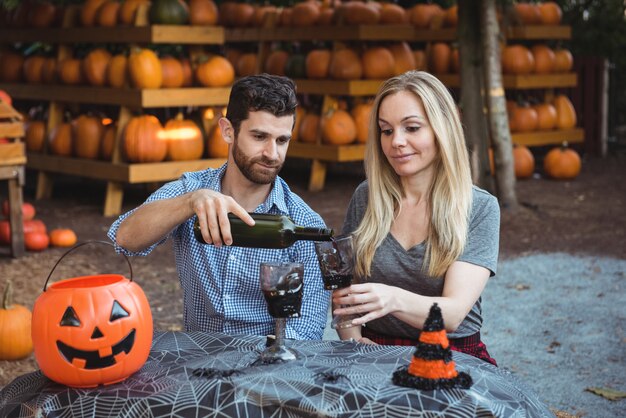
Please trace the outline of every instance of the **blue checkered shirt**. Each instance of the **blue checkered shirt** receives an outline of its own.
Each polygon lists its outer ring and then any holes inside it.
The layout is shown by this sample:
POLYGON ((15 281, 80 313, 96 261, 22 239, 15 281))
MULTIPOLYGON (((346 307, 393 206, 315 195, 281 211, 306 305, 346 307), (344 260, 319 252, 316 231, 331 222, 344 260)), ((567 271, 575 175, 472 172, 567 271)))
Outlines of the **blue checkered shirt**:
MULTIPOLYGON (((196 242, 193 232, 193 217, 178 226, 159 242, 140 252, 132 252, 116 244, 116 234, 121 222, 134 211, 130 211, 119 217, 111 226, 107 236, 115 243, 117 251, 129 256, 147 255, 156 247, 172 237, 178 273, 183 291, 184 321, 186 330, 220 332, 232 334, 266 335, 274 333, 274 320, 269 314, 259 283, 259 264, 266 261, 299 261, 304 263, 304 292, 300 318, 287 319, 286 337, 296 339, 322 339, 331 294, 324 289, 313 243, 309 241, 299 241, 285 249, 259 249, 228 246, 217 247, 196 242)), ((257 207, 255 213, 286 214, 297 224, 309 227, 325 227, 324 220, 297 195, 292 193, 284 180, 278 176, 266 201, 257 207)), ((151 195, 145 202, 171 198, 202 188, 221 191, 221 181, 226 168, 224 164, 221 168, 183 174, 180 179, 166 184, 151 195)))

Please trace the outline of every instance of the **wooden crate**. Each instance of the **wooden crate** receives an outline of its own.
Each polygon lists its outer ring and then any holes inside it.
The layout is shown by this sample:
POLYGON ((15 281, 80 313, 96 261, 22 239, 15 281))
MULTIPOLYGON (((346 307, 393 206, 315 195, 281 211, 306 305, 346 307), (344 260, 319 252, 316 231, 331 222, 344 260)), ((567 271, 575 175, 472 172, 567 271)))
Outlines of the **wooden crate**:
POLYGON ((11 232, 11 254, 15 257, 21 256, 24 252, 24 234, 23 229, 22 206, 23 201, 22 194, 22 189, 24 182, 24 165, 26 162, 25 147, 22 141, 13 139, 24 137, 23 119, 21 115, 7 103, 0 100, 0 138, 6 137, 14 140, 14 142, 4 143, 0 144, 0 180, 6 180, 8 184, 9 219, 11 232))

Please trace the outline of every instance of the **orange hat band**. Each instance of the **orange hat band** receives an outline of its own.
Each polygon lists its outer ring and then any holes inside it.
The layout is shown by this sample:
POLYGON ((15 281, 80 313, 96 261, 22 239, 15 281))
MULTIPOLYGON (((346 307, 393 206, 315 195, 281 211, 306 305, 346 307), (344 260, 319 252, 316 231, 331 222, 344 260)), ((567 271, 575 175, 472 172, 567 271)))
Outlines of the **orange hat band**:
POLYGON ((441 345, 442 348, 448 348, 449 344, 449 341, 445 329, 438 331, 422 331, 419 337, 419 341, 426 344, 437 345, 441 345))
POLYGON ((446 363, 440 360, 426 360, 415 358, 414 357, 408 368, 408 373, 411 375, 431 379, 450 379, 456 377, 458 373, 455 368, 455 362, 453 361, 446 363))

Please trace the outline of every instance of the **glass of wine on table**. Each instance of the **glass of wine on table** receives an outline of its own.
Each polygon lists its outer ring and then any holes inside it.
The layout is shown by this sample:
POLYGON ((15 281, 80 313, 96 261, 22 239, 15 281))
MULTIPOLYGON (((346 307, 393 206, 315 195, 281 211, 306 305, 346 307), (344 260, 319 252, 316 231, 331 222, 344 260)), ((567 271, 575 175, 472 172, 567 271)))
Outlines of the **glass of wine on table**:
POLYGON ((261 362, 270 363, 280 360, 296 360, 296 354, 284 345, 286 318, 299 318, 303 294, 303 285, 304 267, 302 263, 296 262, 265 262, 260 264, 260 283, 268 308, 269 314, 275 318, 275 341, 261 353, 261 362))
MULTIPOLYGON (((329 290, 333 290, 347 287, 351 285, 353 281, 354 259, 352 235, 342 235, 323 242, 319 241, 314 243, 316 252, 323 278, 325 289, 329 290)), ((352 320, 358 317, 358 315, 335 315, 332 320, 331 324, 332 328, 337 329, 353 327, 352 320)))

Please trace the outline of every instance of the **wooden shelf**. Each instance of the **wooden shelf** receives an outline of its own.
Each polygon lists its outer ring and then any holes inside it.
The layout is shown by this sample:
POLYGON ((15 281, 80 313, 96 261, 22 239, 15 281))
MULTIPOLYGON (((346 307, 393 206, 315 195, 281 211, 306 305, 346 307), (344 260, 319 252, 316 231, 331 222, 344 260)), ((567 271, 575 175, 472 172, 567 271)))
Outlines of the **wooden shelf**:
POLYGON ((223 27, 213 26, 152 25, 140 27, 122 26, 110 28, 101 27, 85 28, 60 28, 38 29, 0 29, 0 43, 30 42, 65 43, 72 44, 77 42, 86 43, 141 43, 178 44, 223 44, 225 39, 225 32, 223 27))
POLYGON ((307 79, 296 79, 297 91, 299 93, 325 95, 341 95, 366 96, 375 95, 384 80, 331 80, 325 79, 321 80, 307 79))
POLYGON ((186 106, 204 106, 223 105, 228 102, 231 87, 217 88, 205 88, 199 87, 168 89, 147 89, 141 90, 135 89, 80 86, 50 85, 22 84, 0 84, 0 89, 7 91, 13 98, 46 101, 81 103, 104 104, 126 106, 136 108, 148 108, 186 106))
POLYGON ((0 166, 15 165, 20 165, 26 163, 26 157, 24 143, 20 142, 15 142, 11 143, 4 143, 0 144, 0 166))
POLYGON ((317 144, 312 144, 297 142, 289 144, 288 155, 289 157, 310 159, 312 158, 324 161, 338 162, 359 161, 363 160, 365 152, 365 144, 360 144, 346 145, 342 146, 317 144))
POLYGON ((427 30, 419 29, 407 24, 397 24, 393 25, 371 25, 337 26, 287 27, 281 27, 269 29, 265 28, 238 28, 226 29, 225 42, 248 42, 271 41, 347 41, 351 40, 414 41, 452 41, 456 39, 456 29, 451 28, 427 30))
POLYGON ((570 143, 579 143, 584 141, 584 130, 580 128, 573 128, 575 129, 567 130, 539 131, 524 133, 518 133, 512 134, 512 142, 517 145, 534 146, 555 145, 559 145, 563 142, 566 141, 570 143))
POLYGON ((177 179, 185 172, 203 170, 207 168, 216 168, 225 163, 226 159, 207 159, 184 161, 176 161, 153 163, 141 163, 133 164, 121 163, 47 155, 38 153, 29 153, 27 167, 35 170, 79 176, 96 179, 134 184, 154 182, 169 181, 177 179))
POLYGON ((571 39, 571 27, 563 25, 559 26, 531 25, 533 26, 517 26, 508 28, 506 35, 507 39, 524 40, 548 40, 571 39))
MULTIPOLYGON (((574 87, 577 85, 577 73, 554 73, 552 74, 540 74, 518 75, 503 75, 503 84, 506 89, 520 89, 574 87)), ((440 81, 450 88, 460 88, 460 76, 457 74, 434 74, 440 81)))

